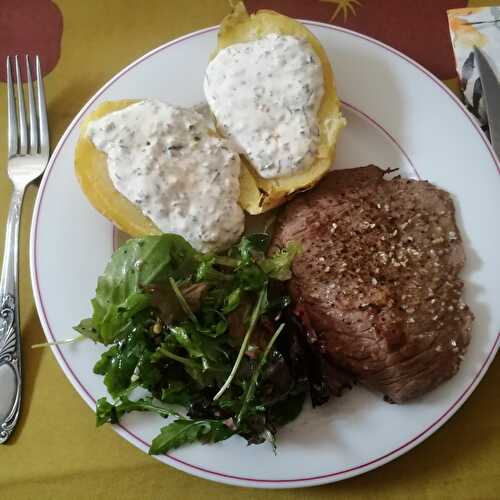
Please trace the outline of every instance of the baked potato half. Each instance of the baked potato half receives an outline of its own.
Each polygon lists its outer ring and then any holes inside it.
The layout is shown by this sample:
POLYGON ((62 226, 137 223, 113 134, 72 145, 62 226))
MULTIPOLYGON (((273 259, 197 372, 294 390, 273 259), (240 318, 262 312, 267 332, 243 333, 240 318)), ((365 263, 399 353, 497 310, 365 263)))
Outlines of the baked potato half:
POLYGON ((87 128, 90 122, 98 119, 109 113, 122 109, 136 102, 135 100, 120 100, 105 102, 101 104, 91 113, 86 117, 82 123, 75 153, 75 170, 77 178, 85 195, 96 209, 115 224, 118 228, 133 237, 148 235, 161 234, 161 232, 157 227, 137 206, 132 203, 115 188, 108 173, 106 155, 95 147, 93 143, 86 137, 87 128))
POLYGON ((317 157, 312 164, 305 170, 289 176, 272 179, 265 179, 260 176, 246 159, 242 155, 242 170, 240 176, 240 203, 243 209, 251 214, 258 214, 271 209, 285 202, 295 193, 309 189, 318 182, 331 167, 334 158, 337 136, 346 123, 341 113, 331 66, 325 51, 314 35, 300 22, 270 10, 260 10, 250 16, 242 2, 238 2, 231 13, 225 17, 221 24, 218 35, 218 42, 212 58, 222 49, 234 44, 253 41, 274 33, 304 38, 309 42, 321 61, 324 80, 324 94, 318 114, 318 123, 320 130, 320 140, 317 157))

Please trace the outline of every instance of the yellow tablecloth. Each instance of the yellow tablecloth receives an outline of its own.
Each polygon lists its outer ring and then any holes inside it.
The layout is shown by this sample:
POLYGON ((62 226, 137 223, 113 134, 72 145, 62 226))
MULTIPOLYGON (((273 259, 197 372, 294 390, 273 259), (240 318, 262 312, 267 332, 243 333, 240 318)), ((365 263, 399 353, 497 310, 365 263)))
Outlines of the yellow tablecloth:
MULTIPOLYGON (((108 426, 95 430, 95 416, 66 379, 49 350, 31 350, 30 345, 44 340, 33 302, 28 269, 28 232, 36 188, 30 188, 25 202, 22 228, 21 289, 24 377, 25 382, 22 418, 14 438, 6 445, 0 447, 0 499, 156 498, 211 499, 253 498, 258 499, 388 499, 393 498, 486 499, 500 498, 500 392, 497 385, 500 375, 500 359, 496 360, 475 392, 452 420, 416 449, 386 466, 359 477, 331 485, 303 490, 262 491, 224 486, 193 477, 163 465, 138 450, 121 438, 108 426)), ((194 30, 218 23, 229 10, 226 0, 119 1, 115 0, 57 1, 55 6, 48 0, 20 1, 0 0, 0 48, 18 43, 20 30, 37 25, 41 43, 58 36, 57 9, 61 15, 63 26, 60 57, 52 55, 55 65, 45 79, 52 144, 55 144, 70 121, 90 96, 120 69, 145 52, 169 40, 194 30), (23 24, 23 17, 35 8, 35 13, 30 22, 23 24), (13 31, 11 23, 17 23, 13 31)), ((467 2, 440 0, 412 2, 408 0, 365 0, 354 5, 360 20, 373 18, 363 8, 387 9, 387 18, 397 27, 402 4, 421 15, 420 9, 434 9, 437 24, 447 8, 465 6, 467 2)), ((281 6, 302 16, 329 21, 338 6, 347 3, 339 0, 300 0, 284 2, 271 0, 248 2, 252 6, 281 6)), ((6 156, 6 130, 5 85, 0 81, 0 159, 6 156)), ((3 167, 0 171, 0 220, 5 220, 10 192, 10 187, 3 167)), ((340 9, 332 22, 356 27, 352 12, 340 9)), ((457 87, 447 68, 436 61, 436 71, 453 88, 457 87)), ((419 61, 434 70, 432 59, 419 61)), ((475 1, 468 5, 485 5, 489 2, 475 1)), ((361 29, 370 34, 370 26, 361 29)), ((400 29, 408 31, 404 22, 400 29)))

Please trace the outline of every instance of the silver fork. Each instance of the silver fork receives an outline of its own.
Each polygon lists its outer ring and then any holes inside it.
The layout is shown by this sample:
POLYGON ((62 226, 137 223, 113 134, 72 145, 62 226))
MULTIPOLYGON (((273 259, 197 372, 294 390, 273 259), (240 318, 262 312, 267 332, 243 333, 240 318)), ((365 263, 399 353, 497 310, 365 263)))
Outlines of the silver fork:
POLYGON ((21 398, 21 361, 18 280, 19 227, 21 207, 26 187, 43 173, 49 158, 49 135, 43 82, 39 56, 35 57, 37 98, 36 107, 29 58, 26 54, 27 88, 28 96, 29 124, 26 115, 23 88, 20 76, 18 56, 16 54, 14 63, 17 87, 17 114, 10 58, 6 60, 7 70, 8 149, 7 173, 14 187, 7 219, 4 253, 0 282, 0 443, 4 443, 10 437, 19 418, 21 398))

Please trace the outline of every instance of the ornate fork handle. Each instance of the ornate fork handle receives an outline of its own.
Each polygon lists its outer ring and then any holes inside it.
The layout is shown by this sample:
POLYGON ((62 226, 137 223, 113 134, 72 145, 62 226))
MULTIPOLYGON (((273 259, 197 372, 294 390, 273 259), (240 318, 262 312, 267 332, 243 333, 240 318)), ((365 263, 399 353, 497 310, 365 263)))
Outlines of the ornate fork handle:
POLYGON ((5 442, 10 436, 19 418, 21 398, 21 361, 18 286, 19 223, 22 199, 24 194, 24 188, 16 188, 12 196, 7 222, 4 255, 0 280, 0 443, 5 442))

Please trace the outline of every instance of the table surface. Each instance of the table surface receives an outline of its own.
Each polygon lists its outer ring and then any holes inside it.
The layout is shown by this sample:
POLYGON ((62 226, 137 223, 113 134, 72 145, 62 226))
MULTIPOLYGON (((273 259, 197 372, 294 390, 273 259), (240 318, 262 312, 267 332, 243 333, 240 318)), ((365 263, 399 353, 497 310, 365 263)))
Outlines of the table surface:
MULTIPOLYGON (((95 430, 95 416, 66 379, 49 350, 29 348, 32 344, 43 342, 44 338, 34 305, 29 278, 28 244, 30 220, 36 193, 36 186, 29 189, 25 200, 21 233, 20 286, 24 381, 23 412, 15 435, 0 451, 0 497, 7 499, 152 498, 215 499, 232 498, 272 499, 451 498, 500 498, 500 392, 496 384, 500 377, 500 358, 493 362, 483 381, 458 413, 441 429, 415 449, 388 465, 359 477, 330 485, 302 490, 256 490, 231 487, 196 478, 161 464, 123 440, 108 426, 95 430)), ((91 95, 119 70, 150 49, 186 33, 218 23, 230 9, 227 0, 150 0, 143 2, 109 0, 99 1, 0 0, 0 61, 8 53, 31 51, 36 47, 44 59, 47 74, 45 80, 52 145, 56 143, 71 120, 91 95)), ((366 0, 358 2, 337 0, 247 1, 248 8, 269 7, 297 17, 331 22, 369 34, 403 50, 439 76, 453 89, 457 89, 445 12, 448 8, 495 4, 487 1, 419 0, 418 6, 409 0, 366 0), (347 4, 354 8, 354 12, 341 9, 347 4)), ((2 68, 0 77, 0 157, 6 157, 5 75, 2 68)), ((11 188, 4 170, 0 169, 0 220, 5 220, 11 188)))

